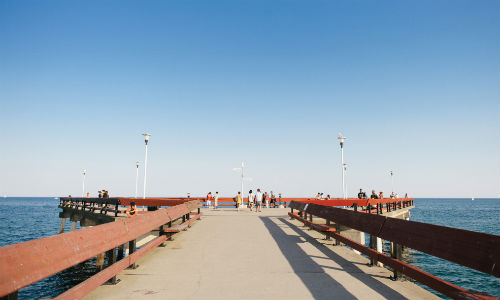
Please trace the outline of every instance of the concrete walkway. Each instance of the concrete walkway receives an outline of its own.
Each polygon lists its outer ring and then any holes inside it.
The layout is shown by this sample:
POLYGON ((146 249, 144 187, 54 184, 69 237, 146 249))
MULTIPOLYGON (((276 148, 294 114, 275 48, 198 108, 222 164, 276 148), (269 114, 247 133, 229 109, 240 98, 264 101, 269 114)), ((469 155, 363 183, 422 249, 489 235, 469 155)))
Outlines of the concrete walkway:
POLYGON ((392 272, 380 267, 369 267, 367 259, 342 246, 332 246, 332 241, 323 241, 321 235, 312 231, 304 230, 299 222, 290 220, 287 215, 288 209, 266 209, 261 213, 251 213, 246 209, 239 212, 228 208, 216 211, 205 209, 203 218, 187 231, 177 235, 174 241, 168 242, 165 248, 157 248, 137 263, 141 266, 134 270, 126 270, 117 276, 122 281, 115 286, 103 285, 88 295, 85 299, 440 299, 433 294, 408 281, 392 281, 388 279, 392 272))

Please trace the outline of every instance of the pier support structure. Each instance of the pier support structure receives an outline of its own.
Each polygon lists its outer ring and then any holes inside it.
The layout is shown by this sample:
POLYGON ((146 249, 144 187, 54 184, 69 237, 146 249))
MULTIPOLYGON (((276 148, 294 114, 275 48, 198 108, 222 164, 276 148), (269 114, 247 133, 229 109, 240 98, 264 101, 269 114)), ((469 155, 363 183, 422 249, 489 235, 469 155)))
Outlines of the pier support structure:
POLYGON ((65 226, 67 218, 61 218, 61 222, 59 232, 59 234, 64 233, 65 226))

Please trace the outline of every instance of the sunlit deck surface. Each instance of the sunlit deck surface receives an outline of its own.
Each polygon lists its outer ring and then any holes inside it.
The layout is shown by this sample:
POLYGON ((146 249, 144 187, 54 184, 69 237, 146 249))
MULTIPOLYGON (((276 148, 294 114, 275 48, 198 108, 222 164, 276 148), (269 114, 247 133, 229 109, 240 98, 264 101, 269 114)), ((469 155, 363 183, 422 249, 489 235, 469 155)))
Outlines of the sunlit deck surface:
POLYGON ((440 299, 433 294, 409 281, 393 281, 389 278, 392 272, 382 267, 370 267, 368 259, 361 256, 344 246, 333 246, 333 241, 324 241, 324 235, 306 229, 299 221, 291 220, 287 215, 289 209, 264 209, 262 213, 249 212, 248 208, 237 212, 235 208, 225 208, 218 210, 202 209, 204 216, 187 231, 177 234, 174 241, 166 243, 166 247, 158 247, 138 262, 139 268, 126 270, 117 275, 121 282, 116 285, 102 285, 83 299, 440 299))

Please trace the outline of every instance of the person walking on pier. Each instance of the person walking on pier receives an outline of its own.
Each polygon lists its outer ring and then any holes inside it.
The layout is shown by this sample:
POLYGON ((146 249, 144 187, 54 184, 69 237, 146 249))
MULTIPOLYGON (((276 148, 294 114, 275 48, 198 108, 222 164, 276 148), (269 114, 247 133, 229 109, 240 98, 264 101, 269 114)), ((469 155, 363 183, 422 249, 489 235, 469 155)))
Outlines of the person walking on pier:
POLYGON ((252 194, 252 190, 250 190, 248 194, 248 206, 250 210, 251 212, 252 210, 254 198, 254 195, 252 194))
POLYGON ((206 203, 206 207, 209 208, 210 208, 211 204, 211 201, 213 197, 212 196, 211 192, 210 191, 207 195, 206 203))
POLYGON ((261 212, 262 202, 263 198, 263 194, 261 193, 260 189, 257 189, 257 192, 255 196, 256 212, 261 212))
POLYGON ((270 204, 273 205, 274 208, 278 207, 276 205, 276 198, 273 192, 274 191, 270 191, 270 204))
POLYGON ((269 209, 269 195, 266 191, 264 194, 264 201, 267 209, 268 207, 269 209))
POLYGON ((241 192, 238 192, 238 195, 236 197, 236 203, 237 211, 241 210, 240 209, 240 206, 242 202, 242 197, 241 192))
POLYGON ((217 209, 218 205, 218 202, 219 196, 218 192, 216 192, 214 198, 214 209, 217 209))

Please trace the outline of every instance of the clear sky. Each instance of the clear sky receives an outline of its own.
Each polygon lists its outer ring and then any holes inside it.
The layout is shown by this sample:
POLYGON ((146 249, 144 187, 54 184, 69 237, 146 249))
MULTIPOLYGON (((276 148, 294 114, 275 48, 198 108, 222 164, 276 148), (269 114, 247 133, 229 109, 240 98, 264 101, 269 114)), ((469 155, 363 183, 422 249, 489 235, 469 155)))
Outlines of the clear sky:
MULTIPOLYGON (((200 195, 212 190, 232 197, 239 189, 239 176, 232 169, 245 160, 248 176, 254 179, 245 187, 279 191, 285 196, 313 196, 319 191, 340 197, 342 192, 340 154, 337 135, 341 131, 346 137, 345 160, 348 165, 346 177, 348 193, 353 196, 360 187, 390 193, 392 168, 397 193, 418 197, 498 197, 500 177, 499 59, 500 9, 498 0, 442 1, 299 1, 239 0, 217 1, 0 1, 0 195, 19 196, 25 195, 46 196, 82 195, 82 169, 87 169, 87 188, 94 196, 99 189, 108 189, 111 196, 133 196, 135 188, 135 162, 144 160, 143 132, 152 134, 149 150, 148 196, 200 195)), ((140 188, 143 179, 141 165, 140 188)))

